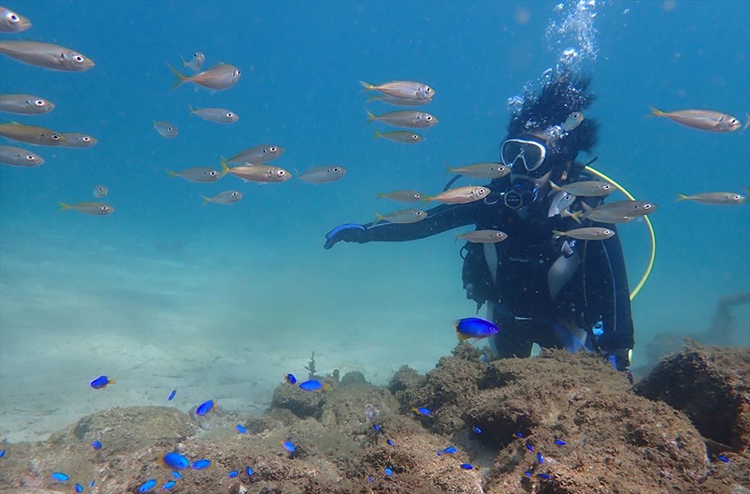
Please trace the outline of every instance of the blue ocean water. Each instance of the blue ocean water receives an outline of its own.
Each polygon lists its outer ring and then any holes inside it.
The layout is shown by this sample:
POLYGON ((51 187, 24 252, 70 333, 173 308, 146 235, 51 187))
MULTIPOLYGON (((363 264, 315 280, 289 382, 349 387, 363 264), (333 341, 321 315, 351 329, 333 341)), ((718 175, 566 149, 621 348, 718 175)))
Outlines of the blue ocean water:
MULTIPOLYGON (((185 409, 212 397, 227 407, 262 409, 284 372, 301 372, 314 350, 319 371, 361 370, 375 383, 383 383, 402 364, 426 371, 455 345, 451 321, 473 314, 474 303, 465 299, 461 283, 461 260, 451 232, 406 244, 339 245, 324 252, 324 234, 339 223, 362 222, 399 206, 375 200, 375 193, 409 187, 435 194, 446 183, 445 166, 496 160, 509 116, 505 102, 555 64, 561 50, 582 40, 545 33, 551 21, 562 23, 576 3, 557 9, 555 2, 41 2, 30 0, 3 5, 30 18, 34 27, 23 33, 2 35, 2 39, 30 39, 68 46, 94 59, 97 67, 85 73, 52 72, 0 57, 0 93, 33 93, 55 102, 56 110, 38 118, 3 114, 3 119, 93 134, 100 141, 93 149, 32 148, 48 161, 36 169, 0 167, 0 435, 12 439, 38 438, 86 413, 114 406, 165 403, 170 389, 180 389, 175 405, 185 409), (257 186, 228 176, 213 185, 168 178, 167 171, 196 166, 219 166, 219 158, 265 142, 282 145, 287 151, 274 163, 293 171, 328 164, 347 166, 345 179, 329 184, 286 183, 257 186), (386 127, 366 123, 365 106, 378 114, 391 108, 368 100, 358 80, 378 83, 395 79, 421 80, 436 88, 436 98, 424 109, 440 117, 440 124, 423 132, 425 142, 409 146, 373 139, 373 129, 386 127), (223 61, 238 66, 243 74, 236 87, 215 93, 189 84, 171 91, 172 75, 164 62, 177 64, 197 50, 207 55, 206 67, 223 61), (56 210, 58 202, 88 201, 95 184, 106 184, 115 214, 101 218, 56 210), (226 107, 240 115, 238 123, 221 127, 188 115, 188 105, 226 107), (232 188, 244 191, 244 200, 233 206, 201 205, 200 197, 232 188), (103 372, 120 381, 105 393, 92 395, 87 382, 103 372), (175 123, 179 137, 166 141, 151 128, 153 119, 175 123)), ((750 108, 749 78, 750 6, 747 2, 597 2, 593 38, 598 55, 582 62, 599 97, 587 118, 598 118, 602 125, 596 166, 639 197, 661 205, 652 218, 657 232, 657 259, 650 279, 635 301, 636 364, 645 357, 638 352, 659 332, 704 332, 721 296, 747 291, 750 208, 675 203, 677 192, 738 191, 750 183, 750 134, 707 134, 660 119, 646 119, 651 103, 665 110, 700 108, 720 110, 742 118, 750 108)), ((648 258, 648 234, 635 222, 621 229, 632 285, 638 281, 648 258)), ((734 344, 750 345, 747 308, 738 310, 734 344)))

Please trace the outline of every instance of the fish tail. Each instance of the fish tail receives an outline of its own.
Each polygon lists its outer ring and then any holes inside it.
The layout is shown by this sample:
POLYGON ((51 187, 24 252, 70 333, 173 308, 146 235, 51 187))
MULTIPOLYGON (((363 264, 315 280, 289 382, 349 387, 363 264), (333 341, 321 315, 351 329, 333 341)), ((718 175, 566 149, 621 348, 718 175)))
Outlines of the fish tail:
POLYGON ((457 337, 460 341, 464 341, 469 339, 472 337, 465 334, 461 333, 457 331, 456 333, 457 337))
POLYGON ((170 177, 174 177, 178 176, 179 173, 175 171, 170 170, 167 172, 170 177))
POLYGON ((195 114, 195 109, 193 108, 191 104, 189 104, 189 116, 193 114, 194 112, 195 114))
POLYGON ((678 194, 678 198, 677 201, 681 201, 689 199, 688 198, 688 196, 684 194, 678 194))
POLYGON ((461 238, 460 234, 456 233, 455 234, 454 245, 459 239, 460 238, 461 238))
POLYGON ((173 66, 167 62, 166 64, 175 76, 175 80, 174 80, 172 85, 172 89, 176 89, 189 79, 182 74, 173 66))
POLYGON ((202 202, 202 206, 206 206, 208 203, 212 202, 210 198, 206 196, 202 195, 201 194, 202 202))
POLYGON ((750 125, 750 113, 746 113, 746 123, 743 125, 742 130, 745 131, 750 125))
POLYGON ((452 167, 448 164, 446 164, 447 169, 445 173, 447 175, 455 172, 456 168, 452 167))
POLYGON ((380 199, 384 197, 385 195, 385 194, 378 192, 376 192, 376 199, 380 199))
POLYGON ((361 80, 358 82, 367 90, 375 90, 376 88, 376 86, 361 80))
POLYGON ((65 211, 73 208, 72 207, 72 206, 68 204, 62 202, 58 202, 60 212, 61 211, 65 211))
POLYGON ((553 230, 552 232, 555 237, 560 237, 565 235, 565 232, 564 232, 557 230, 553 230))
POLYGON ((561 187, 556 184, 551 180, 550 179, 550 184, 552 189, 556 192, 562 189, 561 188, 561 187))
POLYGON ((376 130, 374 130, 374 139, 383 138, 384 136, 384 135, 376 130))
POLYGON ((221 174, 221 178, 229 172, 228 162, 224 156, 220 156, 220 162, 222 169, 221 174))
POLYGON ((372 224, 374 225, 385 219, 384 216, 383 216, 376 212, 375 214, 376 218, 374 222, 372 224))
POLYGON ((365 109, 366 113, 368 117, 368 123, 375 121, 378 117, 371 112, 370 113, 369 109, 365 109))
POLYGON ((424 195, 422 196, 421 202, 426 204, 427 203, 433 200, 432 196, 424 195))
POLYGON ((577 211, 573 213, 569 216, 572 218, 579 224, 581 224, 581 220, 584 215, 585 214, 581 211, 577 211))
POLYGON ((654 106, 650 104, 650 109, 651 113, 647 116, 654 117, 660 117, 665 116, 668 114, 667 113, 660 110, 654 106))

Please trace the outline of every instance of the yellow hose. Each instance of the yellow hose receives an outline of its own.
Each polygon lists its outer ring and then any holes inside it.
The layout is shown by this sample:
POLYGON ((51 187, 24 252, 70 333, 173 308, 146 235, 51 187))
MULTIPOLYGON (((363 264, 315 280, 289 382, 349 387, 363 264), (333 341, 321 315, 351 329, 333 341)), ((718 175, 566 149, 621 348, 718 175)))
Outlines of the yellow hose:
MULTIPOLYGON (((645 223, 649 231, 651 242, 650 258, 646 269, 640 280, 633 290, 630 293, 630 299, 633 300, 640 291, 646 282, 652 270, 655 258, 656 250, 656 244, 654 228, 648 216, 644 216, 645 223)), ((630 200, 635 200, 635 198, 624 188, 614 180, 590 166, 586 166, 585 170, 591 173, 616 187, 621 192, 630 200)))

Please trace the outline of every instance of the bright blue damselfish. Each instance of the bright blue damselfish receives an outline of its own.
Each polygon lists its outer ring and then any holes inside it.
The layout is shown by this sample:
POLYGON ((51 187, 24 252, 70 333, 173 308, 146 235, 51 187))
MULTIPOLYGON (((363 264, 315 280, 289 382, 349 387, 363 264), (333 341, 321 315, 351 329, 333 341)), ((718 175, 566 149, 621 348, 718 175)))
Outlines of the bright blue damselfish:
POLYGON ((478 339, 489 337, 499 332, 498 328, 495 324, 480 318, 474 317, 470 317, 455 321, 454 325, 458 338, 462 340, 473 338, 478 339))
POLYGON ((138 491, 142 493, 151 491, 157 484, 157 480, 153 479, 150 479, 145 482, 139 487, 138 491))
POLYGON ((75 487, 75 491, 78 493, 83 492, 83 486, 81 484, 77 483, 76 483, 75 487))
POLYGON ((110 380, 107 376, 102 375, 90 382, 90 386, 95 389, 101 389, 105 388, 108 384, 114 384, 115 380, 110 380))
POLYGON ((297 379, 293 374, 289 373, 290 374, 286 374, 285 377, 286 382, 293 385, 297 383, 297 379))
POLYGON ((93 449, 98 450, 99 450, 102 448, 102 444, 100 441, 96 440, 97 441, 93 441, 92 444, 93 449))
POLYGON ((234 478, 238 476, 239 474, 239 472, 235 470, 230 472, 229 471, 228 477, 230 478, 234 478))
POLYGON ((205 469, 209 467, 211 463, 210 460, 206 459, 196 460, 192 465, 192 469, 197 470, 201 470, 205 469))
POLYGON ((215 404, 216 403, 212 400, 208 400, 197 407, 195 412, 197 416, 204 416, 208 413, 214 408, 215 404))
POLYGON ((394 473, 393 472, 391 468, 386 467, 384 470, 385 475, 390 476, 394 473))
POLYGON ((247 467, 246 468, 245 473, 249 476, 247 477, 251 477, 254 473, 253 469, 249 466, 247 467))
POLYGON ((174 390, 169 394, 168 399, 168 401, 172 401, 174 398, 176 394, 176 390, 174 390))
POLYGON ((282 444, 282 445, 288 452, 293 453, 295 452, 296 448, 294 444, 290 441, 284 441, 282 444))
POLYGON ((171 452, 164 455, 162 459, 163 464, 167 467, 176 470, 182 470, 186 469, 190 465, 189 460, 184 456, 176 452, 171 452))
POLYGON ((176 481, 172 480, 164 484, 163 489, 164 490, 169 490, 173 488, 176 484, 176 481))
POLYGON ((69 476, 63 473, 59 472, 55 472, 51 474, 51 478, 54 480, 61 482, 65 482, 69 480, 69 476))
POLYGON ((237 431, 241 434, 246 434, 247 432, 246 428, 242 425, 241 424, 237 424, 236 427, 237 431))
POLYGON ((304 382, 299 385, 300 388, 306 391, 318 391, 324 389, 325 385, 318 380, 312 379, 314 380, 309 380, 304 382))

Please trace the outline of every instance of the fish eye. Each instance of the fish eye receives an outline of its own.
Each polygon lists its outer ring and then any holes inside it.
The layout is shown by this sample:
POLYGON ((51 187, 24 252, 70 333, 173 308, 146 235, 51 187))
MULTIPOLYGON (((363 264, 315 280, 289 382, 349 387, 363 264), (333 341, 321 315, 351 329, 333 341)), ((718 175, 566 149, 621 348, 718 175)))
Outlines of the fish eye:
POLYGON ((412 137, 413 140, 418 140, 419 138, 419 136, 415 134, 413 134, 412 137))
POLYGON ((235 77, 239 77, 241 74, 242 73, 238 70, 237 69, 234 73, 235 77))
POLYGON ((39 107, 41 107, 45 105, 45 101, 40 99, 38 99, 34 101, 34 104, 39 107))
POLYGON ((18 16, 14 13, 10 13, 8 17, 11 22, 17 22, 20 20, 18 16))
POLYGON ((738 121, 736 118, 732 118, 730 121, 731 124, 735 124, 739 122, 738 121))
POLYGON ((428 115, 424 118, 428 121, 430 121, 434 118, 430 115, 428 115))
POLYGON ((332 170, 333 173, 339 173, 339 169, 338 167, 334 167, 332 170))
POLYGON ((86 142, 90 142, 91 140, 92 139, 88 136, 84 136, 80 139, 82 139, 82 141, 86 142))
POLYGON ((109 208, 106 206, 102 206, 99 208, 103 211, 105 211, 109 208))
POLYGON ((644 209, 650 209, 652 206, 649 204, 645 204, 644 207, 644 209))
POLYGON ((418 193, 414 193, 416 194, 413 194, 413 196, 415 199, 419 199, 421 198, 421 194, 418 193))
POLYGON ((49 137, 53 140, 60 140, 61 136, 57 134, 53 134, 49 137))
POLYGON ((34 161, 35 159, 36 158, 32 155, 26 155, 26 160, 30 161, 34 161))
POLYGON ((234 116, 235 115, 231 112, 227 112, 226 117, 229 118, 233 118, 234 116))
POLYGON ((80 55, 75 55, 73 58, 75 62, 79 63, 83 63, 84 62, 84 58, 80 55))
POLYGON ((286 174, 284 170, 279 170, 277 171, 277 175, 278 177, 282 177, 286 174))
MULTIPOLYGON (((273 153, 277 151, 277 148, 274 146, 273 146, 269 148, 269 151, 273 153)), ((267 150, 262 151, 265 153, 266 151, 267 150)))
POLYGON ((208 173, 212 176, 218 175, 217 174, 217 172, 213 170, 208 173))
POLYGON ((432 88, 428 86, 425 87, 425 92, 428 93, 432 92, 432 88))

